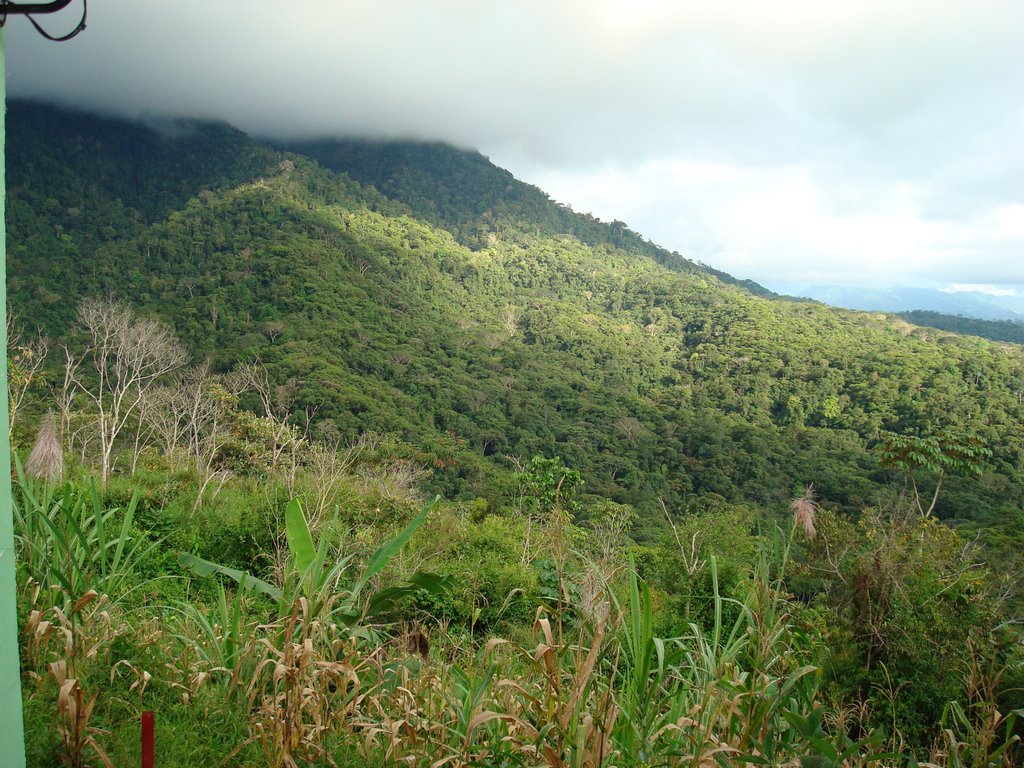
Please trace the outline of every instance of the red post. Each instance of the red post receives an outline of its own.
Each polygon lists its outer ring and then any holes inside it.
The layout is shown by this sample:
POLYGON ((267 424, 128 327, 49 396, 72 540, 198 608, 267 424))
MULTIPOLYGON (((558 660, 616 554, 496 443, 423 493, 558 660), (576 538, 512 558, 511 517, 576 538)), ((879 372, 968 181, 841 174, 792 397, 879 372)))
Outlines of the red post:
POLYGON ((141 722, 142 767, 143 768, 154 768, 154 712, 147 710, 142 713, 141 722))

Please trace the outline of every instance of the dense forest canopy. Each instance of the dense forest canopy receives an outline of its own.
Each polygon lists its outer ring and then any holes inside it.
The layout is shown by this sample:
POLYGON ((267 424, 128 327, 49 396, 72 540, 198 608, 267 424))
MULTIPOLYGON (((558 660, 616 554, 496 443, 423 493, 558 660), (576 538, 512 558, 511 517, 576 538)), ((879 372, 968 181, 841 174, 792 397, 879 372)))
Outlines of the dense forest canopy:
POLYGON ((1024 321, 1014 320, 985 320, 967 316, 946 314, 924 310, 916 310, 899 313, 903 319, 920 326, 926 326, 948 331, 982 337, 992 340, 1020 344, 1024 343, 1024 321))
POLYGON ((995 454, 980 478, 953 478, 937 511, 942 518, 995 522, 1015 519, 1020 503, 1022 361, 1020 348, 915 327, 886 317, 761 298, 642 240, 626 228, 573 213, 478 156, 439 145, 313 144, 310 152, 352 175, 329 172, 298 155, 280 154, 225 126, 183 123, 154 128, 15 102, 10 111, 10 292, 12 305, 46 334, 61 339, 72 330, 77 300, 90 296, 120 297, 171 322, 196 359, 210 357, 220 370, 259 356, 280 383, 292 382, 296 410, 308 409, 346 435, 370 430, 393 434, 424 450, 455 450, 460 459, 436 475, 434 487, 454 496, 500 498, 507 456, 558 455, 584 474, 586 492, 636 506, 651 525, 661 519, 659 499, 675 510, 706 497, 775 505, 811 481, 828 502, 850 510, 870 502, 894 477, 878 464, 874 448, 884 431, 922 435, 962 426, 978 432, 995 454))

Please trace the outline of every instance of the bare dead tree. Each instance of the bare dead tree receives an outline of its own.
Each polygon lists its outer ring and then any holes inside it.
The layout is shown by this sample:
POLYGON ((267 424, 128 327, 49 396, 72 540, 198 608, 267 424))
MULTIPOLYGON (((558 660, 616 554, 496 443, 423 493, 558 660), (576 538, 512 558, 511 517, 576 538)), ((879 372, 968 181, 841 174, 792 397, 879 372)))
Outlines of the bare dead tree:
POLYGON ((306 468, 313 486, 314 496, 308 510, 311 526, 316 527, 326 514, 332 503, 336 500, 343 481, 349 474, 362 452, 360 445, 357 441, 342 449, 339 439, 332 442, 311 442, 305 452, 306 468))
POLYGON ((142 416, 151 426, 159 441, 164 454, 173 462, 182 456, 195 470, 200 482, 195 509, 201 506, 208 486, 215 485, 214 496, 230 475, 230 471, 215 468, 216 456, 230 434, 224 419, 240 392, 230 390, 226 378, 212 373, 209 360, 196 367, 183 371, 168 384, 152 388, 143 399, 142 416))
POLYGON ((154 438, 154 432, 152 428, 146 420, 142 418, 141 412, 142 408, 140 404, 140 411, 134 420, 134 430, 132 443, 130 473, 132 476, 136 473, 139 460, 145 450, 153 444, 154 438))
POLYGON ((79 458, 80 463, 85 465, 88 457, 95 455, 96 447, 99 443, 95 414, 75 411, 71 413, 64 439, 68 448, 76 452, 79 458))
POLYGON ((364 468, 359 474, 363 491, 369 494, 376 494, 387 499, 410 503, 421 503, 424 495, 420 492, 419 485, 429 474, 428 470, 416 462, 405 460, 394 460, 381 465, 375 465, 364 468))
POLYGON ((242 389, 255 393, 260 401, 262 411, 271 431, 271 471, 277 471, 282 457, 290 450, 294 456, 294 450, 302 439, 301 433, 291 423, 291 406, 294 400, 294 385, 276 386, 271 383, 265 366, 260 360, 253 363, 240 365, 235 371, 232 377, 242 389))
POLYGON ((510 305, 501 312, 501 320, 505 331, 510 338, 515 336, 518 331, 518 315, 516 307, 510 305))
POLYGON ((628 531, 637 518, 634 508, 630 506, 608 501, 597 506, 595 515, 591 522, 591 538, 592 546, 598 556, 594 565, 606 578, 610 578, 622 566, 626 544, 629 540, 628 531))
POLYGON ((264 324, 264 332, 271 342, 272 343, 276 342, 279 337, 283 334, 286 329, 284 323, 277 321, 269 321, 264 324))
POLYGON ((630 416, 625 416, 616 420, 615 425, 618 430, 626 439, 632 447, 636 447, 644 431, 643 424, 636 417, 630 416))
POLYGON ((177 401, 180 390, 176 383, 154 387, 146 393, 140 406, 140 418, 150 425, 162 454, 173 464, 182 451, 184 429, 177 401))
POLYGON ((89 338, 81 357, 76 359, 65 349, 68 362, 66 374, 75 387, 87 397, 95 414, 100 451, 100 478, 105 482, 111 474, 114 448, 118 437, 138 412, 146 392, 156 384, 160 378, 182 366, 188 357, 168 328, 159 322, 137 316, 133 310, 121 302, 87 299, 78 308, 79 321, 89 338), (85 378, 80 369, 87 360, 91 365, 96 377, 85 378))
POLYGON ((49 340, 39 335, 31 339, 26 339, 22 328, 17 322, 17 316, 8 311, 6 323, 7 337, 9 403, 9 429, 12 434, 24 399, 45 360, 50 347, 49 340))
POLYGON ((225 438, 223 426, 225 407, 232 394, 225 389, 221 378, 211 372, 209 360, 188 371, 179 377, 176 402, 179 409, 186 448, 198 471, 207 472, 225 438))

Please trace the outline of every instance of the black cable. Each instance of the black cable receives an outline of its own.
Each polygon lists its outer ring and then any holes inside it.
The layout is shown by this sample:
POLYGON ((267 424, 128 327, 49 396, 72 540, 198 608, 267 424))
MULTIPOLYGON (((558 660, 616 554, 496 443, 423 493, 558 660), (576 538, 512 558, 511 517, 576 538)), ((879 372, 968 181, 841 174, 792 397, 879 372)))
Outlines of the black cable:
POLYGON ((73 38, 83 31, 86 27, 87 15, 87 4, 88 0, 82 0, 83 6, 83 13, 77 26, 70 32, 63 36, 58 37, 50 34, 40 26, 40 24, 30 15, 26 15, 26 17, 37 31, 41 35, 48 40, 55 42, 64 42, 73 38))
MULTIPOLYGON (((82 0, 83 6, 83 10, 82 15, 77 25, 72 31, 62 36, 51 35, 35 20, 31 14, 23 14, 29 21, 40 35, 48 40, 56 42, 64 42, 70 40, 79 34, 86 28, 87 15, 87 4, 88 0, 82 0)), ((0 28, 5 24, 9 13, 16 12, 17 5, 9 2, 2 2, 0 5, 0 28)))
MULTIPOLYGON (((72 0, 49 0, 48 2, 28 3, 15 3, 11 0, 0 0, 0 6, 7 8, 10 13, 19 15, 32 14, 47 14, 59 11, 71 4, 72 0)), ((5 17, 8 12, 6 9, 3 13, 5 17)))

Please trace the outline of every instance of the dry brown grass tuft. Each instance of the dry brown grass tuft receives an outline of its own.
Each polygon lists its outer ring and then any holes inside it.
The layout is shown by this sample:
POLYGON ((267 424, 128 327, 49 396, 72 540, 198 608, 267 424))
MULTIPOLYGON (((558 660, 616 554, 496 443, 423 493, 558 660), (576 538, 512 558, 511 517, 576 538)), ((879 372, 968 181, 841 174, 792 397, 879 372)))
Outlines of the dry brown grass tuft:
POLYGON ((25 465, 25 473, 31 477, 51 482, 59 480, 63 473, 63 452, 57 430, 55 415, 51 410, 42 419, 34 446, 25 465))
POLYGON ((813 484, 807 486, 803 495, 793 500, 790 507, 794 517, 794 525, 802 528, 808 539, 813 540, 816 536, 815 522, 818 506, 813 497, 813 484))

